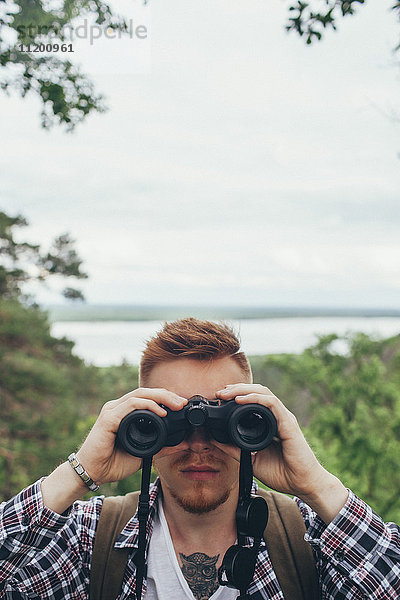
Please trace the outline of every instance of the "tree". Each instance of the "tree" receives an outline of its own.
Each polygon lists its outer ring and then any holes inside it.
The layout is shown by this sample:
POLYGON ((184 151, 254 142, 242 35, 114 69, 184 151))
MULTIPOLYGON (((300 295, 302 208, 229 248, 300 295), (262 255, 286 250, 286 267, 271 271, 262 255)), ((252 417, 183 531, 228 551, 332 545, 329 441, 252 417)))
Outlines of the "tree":
POLYGON ((45 0, 0 0, 0 86, 6 92, 15 89, 23 98, 29 92, 36 94, 42 100, 41 121, 43 127, 48 128, 55 124, 65 125, 67 130, 71 130, 89 114, 93 111, 103 112, 105 108, 103 97, 95 92, 92 82, 67 57, 74 56, 69 53, 66 35, 66 27, 71 25, 76 17, 91 17, 95 24, 123 32, 127 31, 127 24, 123 18, 113 13, 109 5, 104 0, 62 0, 56 3, 52 3, 45 0), (33 51, 36 45, 50 43, 64 52, 62 58, 33 51))
MULTIPOLYGON (((357 8, 361 5, 365 4, 365 0, 314 0, 314 2, 309 2, 298 0, 296 4, 291 4, 289 8, 290 15, 286 29, 288 31, 295 31, 302 37, 304 36, 307 44, 311 44, 313 41, 322 39, 324 30, 328 28, 337 29, 337 21, 342 17, 355 14, 357 8)), ((396 0, 392 8, 398 19, 400 16, 400 1, 396 0)))
MULTIPOLYGON (((104 402, 137 387, 138 369, 125 363, 119 366, 104 368, 88 365, 73 353, 74 342, 64 338, 56 338, 51 335, 48 317, 35 303, 27 302, 23 290, 24 284, 33 280, 44 282, 51 276, 79 278, 88 277, 81 269, 81 261, 73 247, 73 241, 67 233, 55 239, 48 251, 42 251, 39 245, 15 240, 17 229, 28 224, 22 215, 12 217, 0 211, 0 502, 15 494, 22 488, 49 472, 73 450, 77 448, 95 421, 104 402)), ((107 485, 104 489, 109 493, 124 493, 138 487, 141 475, 135 474, 126 480, 107 485)), ((65 297, 82 299, 82 292, 69 287, 64 290, 65 297)))
MULTIPOLYGON (((19 299, 23 297, 23 286, 30 281, 45 282, 49 277, 57 275, 62 277, 80 279, 87 278, 87 274, 81 270, 82 262, 74 248, 74 240, 66 233, 55 238, 48 252, 41 250, 40 245, 17 241, 15 237, 16 229, 29 224, 21 214, 13 217, 0 210, 0 298, 9 299, 19 299)), ((67 286, 62 292, 65 298, 74 300, 79 299, 83 301, 84 297, 81 291, 67 286)))

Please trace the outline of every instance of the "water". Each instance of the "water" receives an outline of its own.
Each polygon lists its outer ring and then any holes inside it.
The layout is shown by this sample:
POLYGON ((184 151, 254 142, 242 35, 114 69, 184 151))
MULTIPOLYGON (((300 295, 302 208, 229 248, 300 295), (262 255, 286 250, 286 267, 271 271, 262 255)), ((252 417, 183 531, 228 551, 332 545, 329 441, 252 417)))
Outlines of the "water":
MULTIPOLYGON (((389 337, 400 333, 400 317, 301 317, 291 318, 250 319, 230 322, 240 334, 243 350, 250 355, 277 353, 299 353, 316 342, 318 334, 336 333, 340 335, 353 331, 360 331, 382 338, 389 337)), ((52 326, 52 334, 58 337, 65 336, 76 342, 75 352, 89 363, 100 366, 119 365, 124 359, 133 364, 138 364, 147 339, 163 326, 161 321, 113 321, 101 322, 92 321, 88 322, 55 322, 52 326)))

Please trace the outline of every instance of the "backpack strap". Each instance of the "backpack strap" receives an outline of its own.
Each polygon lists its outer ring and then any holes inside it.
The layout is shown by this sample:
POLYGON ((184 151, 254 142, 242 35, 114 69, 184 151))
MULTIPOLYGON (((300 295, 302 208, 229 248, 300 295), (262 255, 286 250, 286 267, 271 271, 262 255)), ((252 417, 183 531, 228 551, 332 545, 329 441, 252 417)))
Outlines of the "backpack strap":
POLYGON ((283 494, 258 488, 257 494, 267 501, 269 512, 268 522, 264 534, 265 541, 272 564, 285 598, 289 600, 316 600, 320 598, 314 557, 310 546, 304 539, 306 528, 298 506, 291 498, 283 494))
POLYGON ((96 531, 91 565, 89 595, 89 600, 115 600, 121 589, 124 573, 131 548, 114 548, 115 541, 128 522, 136 512, 140 492, 138 491, 121 496, 108 497, 104 499, 96 531))
MULTIPOLYGON (((305 526, 299 508, 293 500, 282 494, 259 488, 257 493, 267 501, 269 512, 269 518, 264 537, 272 565, 286 600, 318 600, 319 596, 314 558, 309 544, 304 540, 305 526)), ((135 514, 138 504, 139 492, 133 492, 124 496, 108 497, 104 499, 95 537, 91 568, 89 595, 89 600, 115 600, 120 592, 129 553, 129 548, 119 549, 114 548, 115 541, 129 520, 135 514)))

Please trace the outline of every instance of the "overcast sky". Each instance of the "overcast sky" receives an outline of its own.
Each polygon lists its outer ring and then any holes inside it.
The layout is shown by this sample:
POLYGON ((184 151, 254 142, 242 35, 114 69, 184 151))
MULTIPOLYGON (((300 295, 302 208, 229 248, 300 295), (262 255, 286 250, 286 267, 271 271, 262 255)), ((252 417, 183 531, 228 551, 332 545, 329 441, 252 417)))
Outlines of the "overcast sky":
MULTIPOLYGON (((148 27, 148 39, 105 40, 77 42, 77 56, 107 99, 110 111, 90 118, 71 135, 59 129, 41 130, 37 99, 0 96, 1 133, 0 204, 9 213, 21 212, 30 220, 29 237, 46 245, 57 234, 70 231, 91 278, 82 286, 90 303, 176 303, 308 306, 398 307, 400 298, 400 72, 392 52, 400 37, 400 27, 389 10, 393 0, 370 0, 357 16, 340 21, 338 33, 328 32, 323 42, 310 47, 294 34, 284 33, 288 3, 281 0, 153 0, 145 8, 136 0, 120 0, 117 4, 128 19, 148 27), (399 124, 390 117, 397 110, 399 124)), ((59 296, 41 292, 42 301, 57 302, 59 296)))

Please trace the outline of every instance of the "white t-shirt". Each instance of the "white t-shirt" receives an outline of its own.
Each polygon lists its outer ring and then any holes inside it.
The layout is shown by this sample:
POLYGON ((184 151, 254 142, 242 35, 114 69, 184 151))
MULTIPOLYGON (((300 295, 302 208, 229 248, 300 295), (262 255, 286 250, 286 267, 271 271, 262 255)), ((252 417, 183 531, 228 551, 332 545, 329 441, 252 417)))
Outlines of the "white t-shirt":
MULTIPOLYGON (((148 567, 147 576, 147 587, 146 600, 196 600, 183 574, 177 559, 162 505, 162 501, 160 497, 158 504, 158 515, 156 514, 154 522, 154 528, 151 537, 149 546, 147 563, 148 567)), ((238 596, 240 591, 224 586, 219 586, 215 593, 210 598, 210 600, 235 600, 238 596)))

